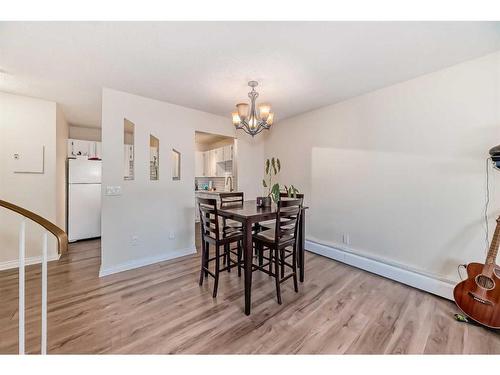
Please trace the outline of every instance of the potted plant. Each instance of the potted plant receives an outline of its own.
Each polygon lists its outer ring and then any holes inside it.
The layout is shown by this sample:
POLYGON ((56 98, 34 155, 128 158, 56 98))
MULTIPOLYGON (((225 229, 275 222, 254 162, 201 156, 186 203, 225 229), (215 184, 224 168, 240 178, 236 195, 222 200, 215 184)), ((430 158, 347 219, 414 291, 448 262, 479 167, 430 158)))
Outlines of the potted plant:
POLYGON ((286 193, 287 193, 288 197, 292 198, 296 198, 297 197, 297 193, 299 193, 299 191, 294 185, 290 185, 288 188, 285 184, 284 189, 286 193))
POLYGON ((272 157, 272 158, 266 160, 265 165, 265 177, 262 181, 262 186, 266 189, 267 195, 262 197, 257 197, 257 205, 261 207, 270 207, 273 200, 276 204, 280 199, 280 192, 286 192, 287 196, 292 198, 296 198, 296 194, 300 191, 293 185, 288 186, 284 184, 284 188, 281 188, 278 182, 273 182, 273 178, 280 172, 281 168, 281 163, 279 158, 272 157))
POLYGON ((273 178, 280 172, 281 166, 280 159, 273 157, 271 159, 267 159, 265 163, 265 177, 262 181, 263 186, 267 191, 267 196, 263 197, 258 197, 257 201, 260 202, 260 206, 267 207, 271 206, 271 200, 275 202, 279 201, 280 189, 279 183, 273 183, 273 178))

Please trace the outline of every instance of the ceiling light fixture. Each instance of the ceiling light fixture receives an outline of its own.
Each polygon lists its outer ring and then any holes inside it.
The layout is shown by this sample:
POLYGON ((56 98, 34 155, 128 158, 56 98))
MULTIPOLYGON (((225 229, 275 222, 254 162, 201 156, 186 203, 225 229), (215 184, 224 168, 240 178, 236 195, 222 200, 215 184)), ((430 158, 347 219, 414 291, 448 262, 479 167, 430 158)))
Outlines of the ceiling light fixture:
POLYGON ((247 94, 251 101, 249 114, 249 105, 246 103, 240 103, 236 105, 237 111, 232 113, 232 117, 233 125, 238 129, 242 129, 253 137, 265 129, 270 129, 274 119, 274 113, 271 112, 271 106, 266 104, 260 104, 258 114, 255 107, 256 100, 259 95, 255 89, 258 85, 258 81, 251 81, 247 84, 253 89, 247 94))

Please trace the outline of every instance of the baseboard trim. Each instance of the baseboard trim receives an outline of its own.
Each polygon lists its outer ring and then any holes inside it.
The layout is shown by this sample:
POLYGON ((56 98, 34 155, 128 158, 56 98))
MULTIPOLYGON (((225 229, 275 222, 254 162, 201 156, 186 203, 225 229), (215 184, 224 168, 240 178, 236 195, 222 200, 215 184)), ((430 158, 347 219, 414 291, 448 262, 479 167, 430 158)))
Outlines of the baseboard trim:
MULTIPOLYGON (((17 259, 15 260, 8 261, 2 262, 0 262, 0 271, 17 268, 19 267, 19 260, 17 259)), ((25 264, 26 266, 30 265, 39 264, 41 263, 41 256, 34 256, 36 257, 31 257, 25 258, 25 264)), ((58 260, 60 259, 60 254, 53 254, 48 256, 48 262, 58 260)))
POLYGON ((409 269, 399 264, 390 264, 382 260, 357 254, 352 249, 342 249, 328 245, 325 245, 311 240, 307 240, 305 246, 308 251, 336 260, 341 262, 373 273, 427 292, 443 297, 453 301, 453 289, 455 285, 453 281, 441 279, 431 275, 427 275, 414 270, 409 269))
POLYGON ((187 248, 169 252, 157 256, 151 257, 147 257, 133 260, 126 262, 110 267, 103 268, 101 267, 99 273, 99 277, 102 277, 117 273, 142 267, 161 262, 174 259, 179 257, 196 254, 196 248, 187 248))

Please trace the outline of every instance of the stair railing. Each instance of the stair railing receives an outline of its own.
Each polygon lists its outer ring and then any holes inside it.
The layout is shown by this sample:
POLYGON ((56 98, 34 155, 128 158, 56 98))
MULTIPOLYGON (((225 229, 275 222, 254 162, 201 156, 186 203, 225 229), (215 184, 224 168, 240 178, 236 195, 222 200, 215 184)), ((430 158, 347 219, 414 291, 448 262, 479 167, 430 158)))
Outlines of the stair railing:
POLYGON ((42 255, 41 259, 42 273, 42 287, 41 310, 41 354, 47 354, 47 252, 48 234, 49 232, 56 237, 58 244, 58 253, 61 254, 67 252, 68 242, 67 234, 57 226, 46 219, 26 209, 8 202, 0 200, 0 206, 20 214, 23 218, 20 224, 19 231, 19 326, 19 354, 25 354, 25 255, 26 219, 30 219, 41 226, 45 229, 42 240, 42 255))

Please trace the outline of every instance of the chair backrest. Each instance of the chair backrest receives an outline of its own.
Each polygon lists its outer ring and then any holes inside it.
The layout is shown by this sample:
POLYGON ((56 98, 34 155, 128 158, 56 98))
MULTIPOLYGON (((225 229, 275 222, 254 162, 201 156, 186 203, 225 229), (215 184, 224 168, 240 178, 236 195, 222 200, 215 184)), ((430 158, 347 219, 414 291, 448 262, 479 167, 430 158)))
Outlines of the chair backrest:
POLYGON ((207 236, 219 242, 219 223, 217 209, 217 203, 216 199, 198 198, 198 206, 200 214, 200 222, 201 226, 202 240, 207 236))
POLYGON ((277 206, 277 213, 275 231, 275 239, 278 244, 281 240, 284 236, 290 236, 294 239, 298 238, 297 237, 298 231, 298 224, 300 216, 302 209, 302 199, 289 199, 278 201, 277 206))
MULTIPOLYGON (((296 192, 295 197, 291 197, 289 198, 293 198, 302 199, 304 198, 304 194, 302 193, 297 193, 296 192)), ((290 197, 288 196, 288 193, 286 192, 280 192, 280 198, 286 197, 290 197)))
POLYGON ((222 208, 234 205, 243 205, 244 197, 244 193, 242 192, 229 192, 227 193, 221 193, 219 194, 220 200, 220 208, 222 208))

